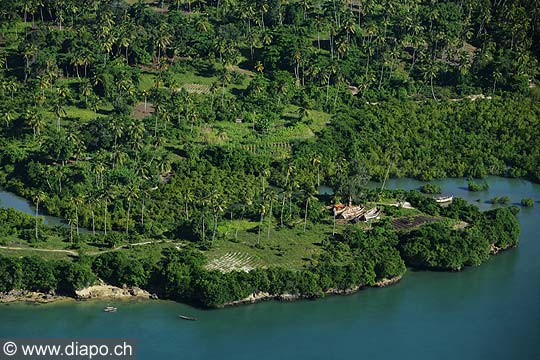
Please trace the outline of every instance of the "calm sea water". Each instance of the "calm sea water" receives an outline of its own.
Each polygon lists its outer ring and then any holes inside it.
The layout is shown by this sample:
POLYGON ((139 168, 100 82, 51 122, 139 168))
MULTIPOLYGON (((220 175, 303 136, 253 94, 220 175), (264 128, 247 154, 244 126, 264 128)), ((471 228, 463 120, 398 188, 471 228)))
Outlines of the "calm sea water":
MULTIPOLYGON (((422 359, 540 359, 540 203, 531 209, 522 209, 519 215, 522 231, 520 247, 495 257, 482 266, 456 273, 408 272, 399 284, 383 289, 369 289, 350 296, 339 296, 318 300, 289 303, 269 302, 221 310, 203 311, 178 303, 163 301, 135 302, 110 302, 119 308, 117 313, 102 313, 103 302, 87 302, 41 305, 0 305, 0 337, 68 337, 91 338, 99 337, 132 338, 137 340, 139 359, 422 359), (193 322, 178 320, 178 314, 197 316, 200 321, 193 322)), ((464 179, 452 179, 439 182, 445 193, 463 197, 473 201, 480 199, 479 205, 486 210, 492 206, 485 201, 495 196, 508 195, 514 204, 528 196, 540 201, 540 186, 525 181, 496 178, 489 178, 490 191, 469 194, 464 179)), ((389 187, 416 188, 421 183, 411 180, 390 180, 389 187)))

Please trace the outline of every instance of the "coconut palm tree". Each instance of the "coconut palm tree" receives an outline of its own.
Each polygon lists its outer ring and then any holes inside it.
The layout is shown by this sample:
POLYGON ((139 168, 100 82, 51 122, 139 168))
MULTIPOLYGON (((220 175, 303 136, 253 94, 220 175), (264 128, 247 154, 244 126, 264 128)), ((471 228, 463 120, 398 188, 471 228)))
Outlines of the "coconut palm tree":
POLYGON ((35 110, 27 110, 26 117, 29 126, 32 127, 34 139, 40 136, 41 131, 45 128, 45 121, 42 115, 42 114, 35 110))
POLYGON ((146 114, 147 110, 147 99, 150 94, 150 90, 149 89, 145 89, 143 90, 142 90, 141 94, 144 98, 144 111, 146 114))
POLYGON ((81 87, 81 94, 84 96, 85 100, 85 107, 88 108, 88 97, 92 95, 93 93, 93 89, 89 81, 85 79, 81 87))
POLYGON ((318 154, 317 154, 313 157, 312 161, 312 165, 316 167, 317 173, 317 187, 320 187, 320 174, 321 156, 318 154))
POLYGON ((76 230, 77 238, 79 235, 79 207, 84 204, 84 199, 82 196, 78 195, 72 198, 72 202, 75 206, 75 219, 74 219, 76 226, 76 230))
POLYGON ((92 223, 92 234, 94 237, 96 233, 95 228, 95 208, 98 206, 99 202, 98 194, 92 191, 93 192, 87 192, 85 195, 85 202, 89 205, 91 209, 92 223))
POLYGON ((39 208, 39 204, 45 201, 46 197, 45 193, 38 191, 33 196, 33 200, 35 204, 35 239, 38 240, 38 228, 39 220, 38 222, 39 208))
POLYGON ((161 60, 161 57, 163 52, 165 51, 167 46, 171 43, 172 38, 166 22, 162 22, 160 26, 158 31, 158 35, 156 39, 156 44, 158 48, 158 64, 161 60))
POLYGON ((435 97, 434 86, 434 79, 436 78, 438 71, 438 67, 435 60, 434 59, 430 59, 424 68, 424 79, 427 80, 429 79, 431 90, 432 96, 434 100, 438 100, 436 96, 435 97))
POLYGON ((311 188, 304 191, 305 206, 304 217, 304 225, 303 230, 304 234, 306 232, 307 222, 308 213, 310 201, 316 200, 318 199, 314 196, 316 193, 314 188, 311 188))
POLYGON ((185 212, 186 220, 189 221, 189 210, 190 204, 192 204, 195 199, 194 194, 191 188, 192 187, 187 187, 184 192, 183 197, 184 202, 185 206, 185 212))
MULTIPOLYGON (((333 210, 333 225, 332 236, 335 236, 336 230, 336 212, 337 211, 333 210)), ((335 193, 333 198, 333 202, 334 206, 340 203, 341 202, 341 198, 335 193)))
POLYGON ((127 217, 126 224, 126 235, 129 235, 129 226, 130 218, 131 206, 132 200, 137 199, 138 199, 139 194, 139 190, 138 186, 132 184, 127 187, 124 195, 128 203, 127 217))
POLYGON ((102 189, 101 194, 100 192, 100 197, 103 203, 104 217, 104 235, 107 236, 107 228, 108 208, 109 202, 113 200, 115 196, 114 188, 110 187, 108 188, 102 189))
POLYGON ((236 228, 235 235, 235 239, 237 239, 240 226, 240 225, 244 218, 246 207, 251 207, 253 203, 253 194, 250 193, 252 192, 246 191, 244 194, 242 204, 242 210, 241 215, 236 228))
POLYGON ((256 72, 262 73, 264 69, 264 67, 261 61, 257 61, 255 64, 254 68, 256 72))
POLYGON ((282 193, 282 204, 280 216, 280 225, 283 226, 283 216, 285 205, 285 201, 287 197, 286 195, 291 196, 292 196, 292 194, 290 190, 289 181, 289 180, 291 176, 294 172, 295 170, 295 166, 291 163, 289 163, 286 170, 286 177, 284 186, 284 190, 282 193))
POLYGON ((261 230, 262 230, 263 223, 266 210, 266 205, 264 201, 266 199, 263 199, 260 204, 259 210, 260 216, 260 221, 259 225, 258 234, 257 245, 260 245, 261 230))
POLYGON ((226 68, 224 68, 221 73, 220 77, 220 81, 222 86, 222 89, 221 104, 223 107, 224 103, 225 91, 226 85, 228 85, 230 83, 232 79, 232 75, 230 71, 226 68))
POLYGON ((24 48, 23 53, 23 55, 25 59, 25 76, 24 80, 26 83, 30 69, 30 58, 34 58, 35 56, 38 52, 36 45, 32 43, 33 44, 29 44, 24 48))
POLYGON ((269 214, 267 218, 268 218, 268 222, 267 239, 268 241, 270 238, 270 233, 272 220, 273 212, 273 206, 274 200, 277 200, 277 193, 274 189, 270 188, 269 187, 267 197, 270 204, 269 214))

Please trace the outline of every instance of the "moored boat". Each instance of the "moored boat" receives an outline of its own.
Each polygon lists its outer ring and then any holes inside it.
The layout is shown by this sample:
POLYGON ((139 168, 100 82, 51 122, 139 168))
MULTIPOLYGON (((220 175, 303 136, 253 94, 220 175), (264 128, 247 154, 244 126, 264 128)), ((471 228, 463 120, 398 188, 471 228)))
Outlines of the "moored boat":
POLYGON ((189 316, 180 315, 179 318, 185 320, 192 321, 196 321, 197 319, 197 318, 189 316))
POLYGON ((444 203, 451 202, 453 200, 453 196, 439 196, 435 198, 435 201, 438 203, 444 203))
POLYGON ((108 306, 104 308, 103 311, 106 312, 116 312, 118 309, 116 307, 110 306, 108 306))
POLYGON ((378 218, 380 216, 381 212, 381 210, 376 207, 367 212, 363 215, 364 221, 367 221, 378 218))

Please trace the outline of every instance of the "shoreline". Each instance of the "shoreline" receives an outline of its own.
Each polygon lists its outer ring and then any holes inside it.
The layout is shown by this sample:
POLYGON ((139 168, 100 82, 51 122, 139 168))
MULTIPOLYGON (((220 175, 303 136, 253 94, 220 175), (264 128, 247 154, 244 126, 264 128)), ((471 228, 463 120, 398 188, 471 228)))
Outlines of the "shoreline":
MULTIPOLYGON (((158 298, 144 290, 137 287, 127 287, 121 288, 110 285, 95 285, 76 291, 76 296, 69 296, 50 294, 39 292, 12 290, 8 292, 0 292, 0 304, 25 303, 40 305, 45 304, 68 302, 103 301, 106 300, 121 300, 125 301, 138 300, 152 300, 158 298)), ((222 307, 227 307, 258 303, 258 302, 274 300, 281 301, 289 301, 306 300, 319 298, 319 296, 311 295, 286 293, 274 295, 266 292, 257 292, 243 299, 223 304, 222 307)), ((350 295, 370 286, 355 286, 355 287, 344 289, 329 289, 323 294, 326 296, 331 295, 350 295)), ((390 279, 383 279, 376 283, 370 287, 387 287, 400 281, 403 276, 398 276, 390 279)))
POLYGON ((112 300, 147 300, 158 299, 155 295, 137 287, 125 287, 121 288, 105 284, 92 286, 76 291, 74 296, 68 296, 22 290, 12 290, 8 292, 0 292, 0 304, 21 303, 38 304, 45 304, 66 302, 112 300))
MULTIPOLYGON (((321 296, 314 295, 296 294, 282 293, 284 294, 271 294, 267 292, 257 292, 251 294, 246 298, 226 303, 220 307, 230 307, 250 304, 254 304, 259 302, 276 300, 274 301, 289 301, 308 300, 321 298, 321 296)), ((345 289, 329 289, 324 292, 324 297, 338 295, 345 296, 354 294, 365 288, 371 287, 376 288, 381 288, 395 284, 401 280, 403 275, 400 275, 393 278, 387 279, 383 279, 377 282, 372 286, 366 286, 360 285, 345 289)))

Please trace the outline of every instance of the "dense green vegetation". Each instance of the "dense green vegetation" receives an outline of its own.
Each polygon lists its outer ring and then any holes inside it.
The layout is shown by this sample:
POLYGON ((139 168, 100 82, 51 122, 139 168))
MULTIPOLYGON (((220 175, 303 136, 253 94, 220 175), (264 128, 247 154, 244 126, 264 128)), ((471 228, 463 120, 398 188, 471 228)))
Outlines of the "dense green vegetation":
POLYGON ((502 196, 500 197, 495 197, 491 199, 491 203, 495 205, 496 204, 506 205, 507 204, 510 202, 510 198, 507 196, 502 196))
MULTIPOLYGON (((72 295, 76 289, 91 285, 98 278, 116 286, 138 286, 159 294, 163 297, 184 301, 207 307, 217 307, 246 298, 250 294, 261 292, 275 296, 287 294, 309 298, 323 296, 327 293, 346 292, 359 287, 376 285, 380 281, 401 277, 406 271, 406 265, 416 269, 460 270, 467 266, 480 265, 492 252, 517 246, 519 231, 514 208, 500 208, 483 213, 459 198, 447 207, 440 207, 435 201, 416 192, 392 191, 385 190, 384 195, 401 196, 414 203, 427 214, 439 217, 437 222, 406 230, 396 229, 391 220, 399 215, 399 210, 388 207, 387 212, 394 215, 372 224, 369 229, 347 224, 342 234, 326 236, 322 242, 322 253, 301 269, 274 266, 255 269, 249 272, 237 271, 223 272, 207 268, 208 260, 202 252, 191 245, 165 247, 162 252, 153 254, 144 248, 81 255, 73 261, 49 259, 33 256, 16 257, 0 256, 0 291, 7 291, 13 288, 72 295), (455 221, 466 221, 466 227, 455 227, 455 221)), ((17 236, 18 229, 14 225, 33 229, 31 221, 21 222, 20 218, 29 220, 30 216, 19 214, 12 210, 0 209, 3 214, 11 213, 12 217, 1 217, 1 224, 8 236, 17 236)), ((45 232, 61 231, 41 224, 45 232)), ((378 196, 376 191, 366 196, 378 196)))
MULTIPOLYGON (((540 109, 539 101, 540 7, 537 1, 477 1, 301 0, 195 1, 15 0, 0 3, 0 186, 28 198, 37 208, 66 219, 69 228, 52 229, 31 218, 12 213, 2 214, 10 226, 0 230, 1 242, 8 244, 21 240, 35 247, 82 251, 93 256, 107 248, 113 253, 120 246, 150 242, 159 252, 169 242, 188 244, 210 257, 226 256, 225 250, 254 249, 257 272, 219 274, 200 270, 198 255, 165 254, 172 267, 186 269, 190 293, 178 293, 178 279, 165 284, 167 296, 217 305, 248 290, 280 286, 279 290, 294 292, 300 282, 306 294, 319 294, 330 287, 344 288, 352 284, 369 284, 404 270, 396 251, 404 244, 380 243, 383 236, 393 239, 387 223, 363 235, 364 226, 348 229, 320 209, 327 205, 350 201, 357 203, 401 200, 405 196, 424 213, 445 217, 437 205, 418 193, 371 193, 365 189, 368 181, 407 176, 428 180, 446 177, 481 178, 490 174, 540 180, 540 109), (325 183, 336 191, 332 196, 318 196, 318 188, 325 183), (224 284, 231 284, 226 295, 217 290, 224 284), (336 272, 329 281, 320 271, 336 272)), ((108 264, 121 268, 123 259, 105 259, 92 265, 93 271, 113 282, 144 283, 170 264, 141 263, 139 268, 106 275, 108 264)), ((421 254, 415 257, 425 267, 459 268, 483 259, 482 250, 466 248, 453 230, 441 231, 439 222, 425 228, 439 230, 457 255, 448 262, 423 263, 421 254)), ((406 215, 388 206, 386 213, 396 217, 406 215)), ((467 239, 484 240, 467 227, 467 239)), ((477 192, 483 188, 472 180, 468 188, 477 192)), ((427 239, 429 231, 421 228, 417 238, 427 239)))
POLYGON ((521 201, 521 205, 525 207, 533 207, 534 205, 534 200, 531 198, 523 198, 521 201))
POLYGON ((488 190, 489 188, 489 184, 485 181, 481 183, 476 182, 473 180, 469 180, 468 185, 468 190, 473 192, 484 191, 488 190))
POLYGON ((427 194, 441 194, 442 191, 440 186, 434 184, 428 183, 423 185, 422 185, 420 189, 421 192, 427 194))

